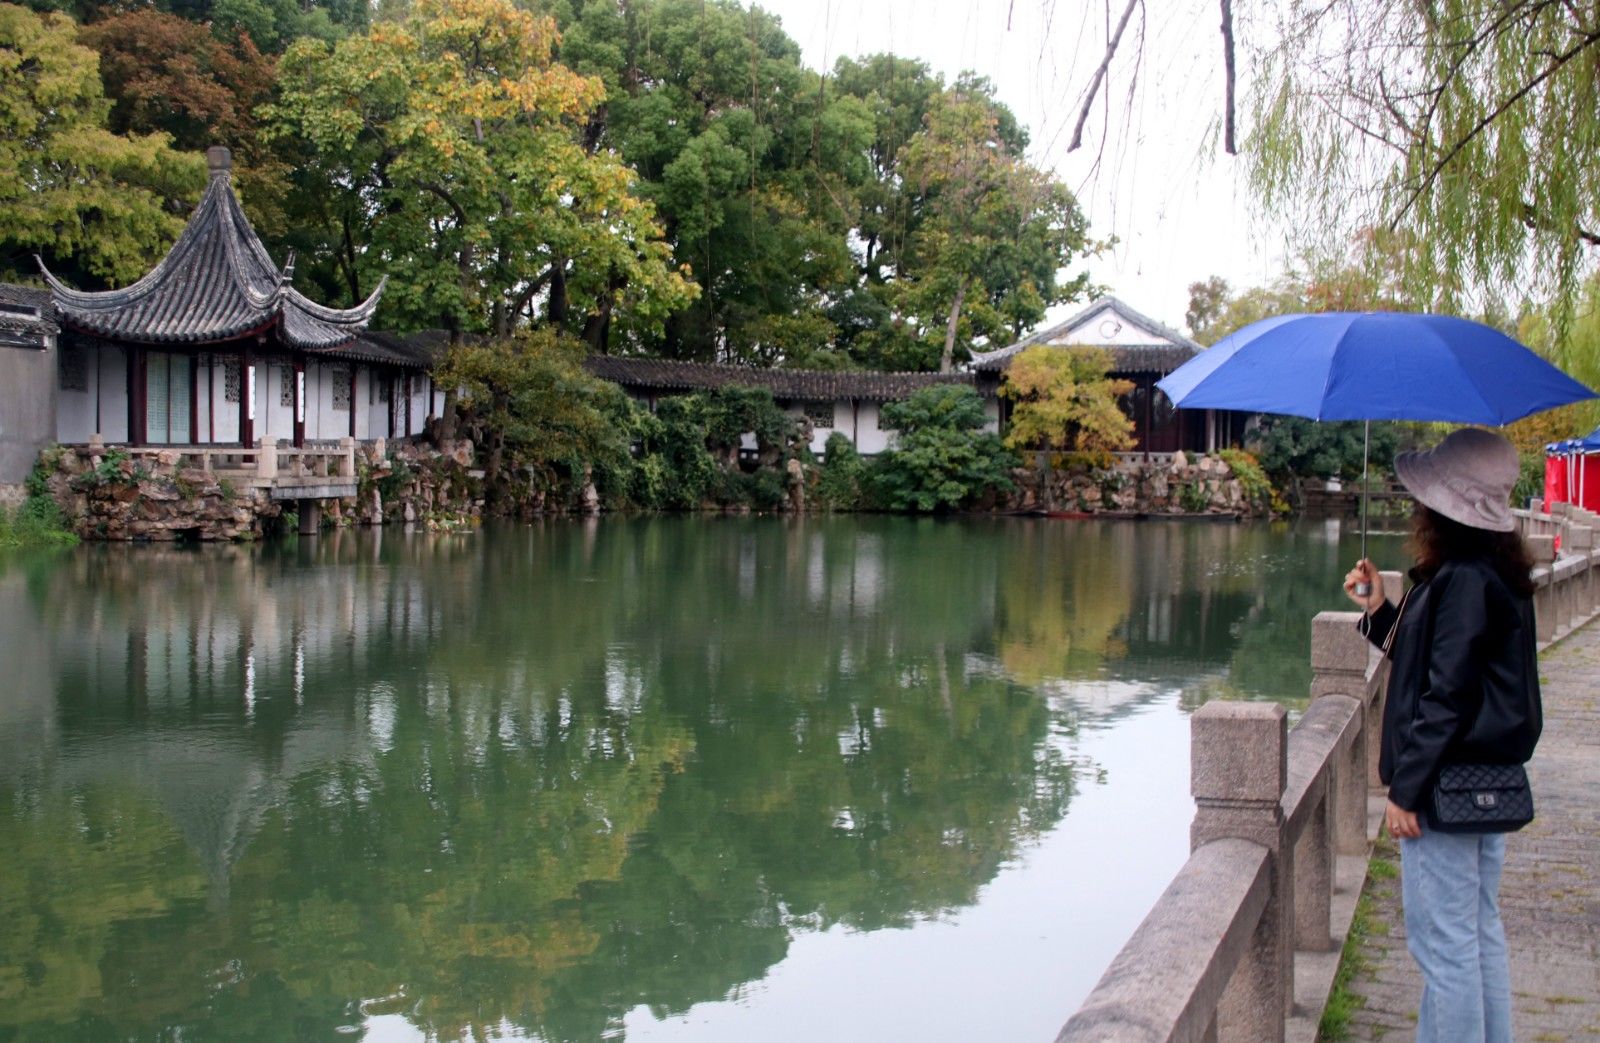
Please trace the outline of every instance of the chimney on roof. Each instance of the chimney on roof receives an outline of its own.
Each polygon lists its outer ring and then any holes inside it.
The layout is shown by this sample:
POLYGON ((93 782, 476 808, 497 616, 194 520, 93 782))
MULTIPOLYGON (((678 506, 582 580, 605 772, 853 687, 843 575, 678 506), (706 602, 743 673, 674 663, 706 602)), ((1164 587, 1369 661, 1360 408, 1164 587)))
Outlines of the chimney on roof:
POLYGON ((218 146, 209 147, 206 152, 210 178, 231 176, 231 154, 229 148, 218 146))

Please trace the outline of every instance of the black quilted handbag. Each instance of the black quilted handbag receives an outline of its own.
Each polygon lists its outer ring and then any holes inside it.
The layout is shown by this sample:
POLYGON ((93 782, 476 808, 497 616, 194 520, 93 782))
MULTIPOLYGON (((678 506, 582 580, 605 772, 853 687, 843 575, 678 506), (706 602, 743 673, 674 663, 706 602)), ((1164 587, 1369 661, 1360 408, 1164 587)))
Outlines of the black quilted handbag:
POLYGON ((1517 831, 1534 818, 1533 798, 1523 765, 1452 764, 1443 767, 1433 789, 1432 825, 1437 831, 1448 833, 1492 833, 1517 831))

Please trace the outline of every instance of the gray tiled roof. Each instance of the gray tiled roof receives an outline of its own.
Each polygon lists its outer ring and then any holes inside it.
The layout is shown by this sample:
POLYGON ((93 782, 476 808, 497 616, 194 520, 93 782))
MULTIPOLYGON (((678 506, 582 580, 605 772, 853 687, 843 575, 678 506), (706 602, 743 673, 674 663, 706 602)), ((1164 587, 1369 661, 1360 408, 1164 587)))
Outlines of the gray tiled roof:
POLYGON ((58 315, 69 327, 112 339, 145 343, 210 344, 273 328, 286 346, 302 349, 327 348, 346 343, 365 328, 375 310, 383 285, 358 307, 344 310, 327 308, 308 299, 291 286, 293 259, 281 270, 274 265, 237 201, 224 157, 173 250, 146 275, 125 289, 87 293, 67 287, 45 269, 58 315))
POLYGON ((50 336, 57 332, 49 291, 7 283, 0 283, 0 345, 34 348, 46 347, 50 336))
POLYGON ((888 401, 904 399, 923 387, 946 384, 971 385, 975 379, 969 374, 948 374, 901 372, 829 371, 786 369, 760 369, 738 366, 600 355, 590 355, 583 364, 594 375, 628 387, 673 391, 705 390, 726 386, 760 387, 770 389, 776 399, 810 401, 834 401, 845 399, 888 401))
POLYGON ((1085 347, 1101 347, 1112 356, 1112 371, 1118 373, 1168 373, 1204 350, 1203 346, 1181 333, 1135 310, 1117 298, 1107 295, 1097 299, 1088 306, 1062 322, 1035 333, 1009 346, 987 353, 973 353, 972 369, 980 372, 995 373, 1004 371, 1015 356, 1030 347, 1050 342, 1104 310, 1115 310, 1154 337, 1163 338, 1152 342, 1111 345, 1079 345, 1085 347))
POLYGON ((349 342, 338 347, 320 350, 316 354, 371 363, 387 364, 408 368, 429 368, 442 357, 449 344, 449 332, 444 330, 430 330, 409 334, 399 334, 365 329, 349 342))

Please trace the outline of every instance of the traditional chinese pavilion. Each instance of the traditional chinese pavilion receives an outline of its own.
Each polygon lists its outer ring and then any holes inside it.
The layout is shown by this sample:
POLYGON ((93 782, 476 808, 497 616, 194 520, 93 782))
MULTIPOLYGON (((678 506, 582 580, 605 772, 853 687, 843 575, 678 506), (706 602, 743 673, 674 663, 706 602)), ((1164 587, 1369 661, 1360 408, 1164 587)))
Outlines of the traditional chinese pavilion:
POLYGON ((427 371, 434 345, 426 338, 401 338, 367 331, 384 285, 354 309, 334 309, 315 303, 292 286, 293 256, 281 268, 272 261, 232 191, 229 150, 209 149, 210 182, 178 241, 162 261, 130 287, 100 292, 74 290, 45 270, 60 330, 56 396, 56 440, 82 444, 97 435, 105 442, 145 446, 257 445, 260 439, 290 441, 294 446, 349 437, 362 439, 420 434, 426 417, 441 412, 443 395, 434 389, 427 371))

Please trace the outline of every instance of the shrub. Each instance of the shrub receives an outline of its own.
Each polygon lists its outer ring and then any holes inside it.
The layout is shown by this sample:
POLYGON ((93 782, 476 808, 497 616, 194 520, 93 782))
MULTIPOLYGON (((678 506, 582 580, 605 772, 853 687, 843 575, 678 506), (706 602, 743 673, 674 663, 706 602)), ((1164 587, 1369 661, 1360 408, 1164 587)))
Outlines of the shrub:
POLYGON ((866 506, 867 467, 852 441, 841 432, 833 432, 827 439, 816 493, 822 505, 831 510, 840 511, 860 510, 866 506))
POLYGON ((1014 449, 1070 450, 1085 457, 1093 467, 1109 466, 1113 453, 1132 447, 1134 423, 1121 409, 1119 399, 1134 389, 1133 382, 1108 377, 1112 362, 1109 352, 1099 348, 1062 348, 1037 346, 1020 353, 1010 368, 1000 394, 1016 401, 1006 445, 1014 449))
POLYGON ((1545 467, 1545 453, 1541 450, 1524 451, 1519 454, 1520 467, 1518 479, 1512 490, 1511 503, 1518 507, 1525 507, 1531 497, 1542 497, 1544 493, 1545 467))
POLYGON ((1010 471, 1021 462, 1005 448, 997 436, 982 430, 987 421, 981 399, 973 388, 957 385, 944 385, 921 389, 905 401, 886 404, 882 411, 883 425, 897 431, 894 447, 879 456, 874 471, 875 484, 885 506, 891 509, 927 512, 964 507, 990 491, 1011 491, 1010 471))
POLYGON ((1258 460, 1248 452, 1235 449, 1222 449, 1216 454, 1228 467, 1240 484, 1246 500, 1257 509, 1276 512, 1278 504, 1282 502, 1258 460))
MULTIPOLYGON (((1253 442, 1255 453, 1265 472, 1280 482, 1302 477, 1358 479, 1362 473, 1363 426, 1361 422, 1316 422, 1299 417, 1269 416, 1264 418, 1253 442)), ((1398 434, 1394 423, 1379 422, 1371 424, 1370 467, 1374 474, 1389 471, 1398 443, 1398 434)))

